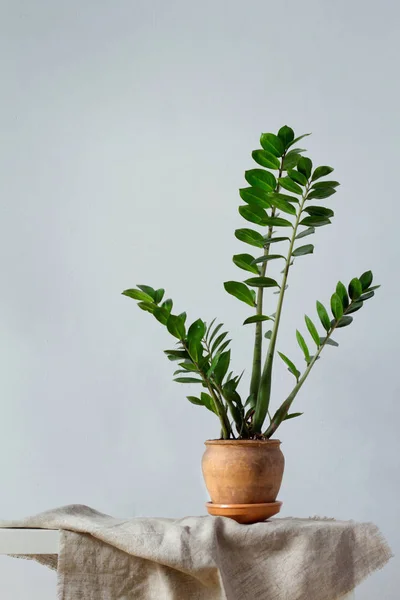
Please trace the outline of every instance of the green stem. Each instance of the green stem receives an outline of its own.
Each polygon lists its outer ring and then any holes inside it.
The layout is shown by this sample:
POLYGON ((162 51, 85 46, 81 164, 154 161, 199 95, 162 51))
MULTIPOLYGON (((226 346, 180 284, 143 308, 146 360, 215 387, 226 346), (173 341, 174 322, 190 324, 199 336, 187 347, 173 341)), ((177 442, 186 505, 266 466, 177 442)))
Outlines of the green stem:
MULTIPOLYGON (((250 387, 250 395, 253 395, 255 403, 257 401, 257 397, 259 392, 261 376, 262 353, 263 337, 263 323, 261 321, 256 323, 254 348, 253 357, 252 373, 250 387)), ((257 294, 256 315, 263 315, 263 300, 264 288, 259 286, 257 294)), ((267 261, 262 263, 260 276, 264 277, 267 269, 267 261)), ((281 163, 278 176, 278 180, 282 176, 283 166, 283 162, 286 153, 284 153, 281 159, 281 163)), ((264 248, 264 256, 268 256, 270 251, 270 244, 264 248)), ((273 226, 268 227, 268 237, 271 237, 273 232, 273 226)), ((274 206, 271 212, 271 217, 274 217, 276 211, 274 206)), ((275 192, 279 192, 280 188, 279 180, 275 192)))
POLYGON ((220 402, 215 392, 211 383, 207 379, 205 375, 201 371, 201 375, 214 401, 214 405, 218 416, 220 420, 223 437, 225 439, 229 439, 231 434, 234 438, 231 428, 227 414, 222 402, 220 402))
MULTIPOLYGON (((240 438, 248 439, 249 435, 249 432, 244 413, 244 407, 241 403, 239 407, 233 402, 223 390, 221 386, 214 380, 214 384, 220 394, 225 400, 234 421, 240 438)), ((235 437, 232 432, 232 436, 235 437)))
MULTIPOLYGON (((226 415, 225 424, 228 424, 229 426, 232 437, 235 438, 231 427, 229 421, 227 414, 229 408, 233 418, 235 418, 232 408, 226 398, 221 387, 215 380, 214 376, 211 376, 209 380, 205 374, 205 376, 212 387, 216 389, 219 395, 219 401, 224 410, 224 414, 226 415), (226 404, 223 403, 225 399, 226 404)), ((203 343, 206 350, 208 352, 210 363, 212 363, 213 358, 213 354, 210 346, 206 338, 203 338, 203 343)))
MULTIPOLYGON (((253 359, 252 374, 250 386, 250 394, 254 396, 254 400, 256 401, 260 383, 261 375, 262 353, 263 331, 263 324, 261 321, 256 323, 254 348, 253 359)), ((256 315, 263 315, 263 294, 264 288, 260 287, 258 290, 257 294, 256 315)), ((262 265, 260 276, 265 277, 267 266, 267 260, 262 265)), ((264 256, 268 256, 270 249, 269 244, 264 250, 264 256)), ((268 229, 268 237, 272 236, 273 228, 271 225, 268 229)), ((271 216, 275 216, 275 209, 272 209, 271 216)))
MULTIPOLYGON (((337 327, 340 319, 331 327, 323 341, 309 363, 306 369, 287 398, 282 404, 275 414, 269 426, 264 434, 265 437, 270 438, 285 418, 295 398, 308 376, 312 368, 318 359, 323 349, 326 345, 328 340, 337 327)), ((351 307, 357 300, 351 302, 345 311, 343 312, 343 316, 345 316, 351 307)))
POLYGON ((260 434, 269 408, 270 397, 271 393, 271 382, 273 361, 280 321, 288 276, 291 264, 292 254, 296 236, 302 213, 303 207, 307 197, 309 185, 307 185, 300 204, 299 209, 294 226, 287 257, 280 290, 274 324, 263 370, 261 377, 259 393, 258 395, 253 423, 254 432, 260 434))

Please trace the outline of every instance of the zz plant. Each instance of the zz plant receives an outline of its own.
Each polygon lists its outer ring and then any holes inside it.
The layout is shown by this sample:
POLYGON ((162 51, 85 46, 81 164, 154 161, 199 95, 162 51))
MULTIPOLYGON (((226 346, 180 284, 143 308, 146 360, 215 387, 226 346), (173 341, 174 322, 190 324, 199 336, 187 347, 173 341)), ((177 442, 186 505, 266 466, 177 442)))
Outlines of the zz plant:
POLYGON ((325 179, 334 170, 328 166, 313 167, 311 159, 302 155, 306 151, 296 145, 306 134, 296 138, 292 129, 285 125, 276 134, 263 132, 260 139, 261 148, 252 152, 252 157, 259 167, 244 172, 248 186, 239 190, 243 204, 239 206, 239 213, 247 221, 259 227, 262 231, 247 227, 235 230, 236 239, 261 251, 255 257, 248 253, 233 255, 233 261, 237 267, 251 274, 245 281, 228 281, 223 285, 228 293, 251 307, 255 312, 244 321, 244 325, 255 324, 255 337, 251 379, 249 393, 245 399, 237 392, 242 377, 229 372, 230 356, 228 333, 222 330, 223 324, 213 320, 208 326, 201 318, 186 326, 186 313, 173 314, 173 300, 164 299, 164 290, 141 285, 122 293, 137 301, 140 308, 152 314, 178 342, 176 348, 164 350, 169 360, 178 362, 179 367, 174 374, 176 383, 197 383, 202 391, 198 395, 186 397, 191 403, 203 406, 217 415, 221 423, 221 438, 262 439, 271 437, 283 421, 303 414, 290 412, 293 402, 326 345, 339 346, 332 337, 336 329, 348 326, 353 320, 352 314, 359 310, 379 286, 372 286, 372 272, 368 271, 352 279, 347 287, 339 281, 330 300, 331 317, 323 304, 317 300, 316 309, 320 324, 318 328, 310 317, 305 314, 305 325, 310 337, 309 343, 298 329, 295 336, 305 358, 305 367, 302 373, 287 356, 276 348, 289 272, 296 258, 313 253, 315 247, 310 243, 304 243, 304 238, 315 234, 317 228, 331 224, 334 213, 332 209, 321 205, 319 201, 328 199, 336 193, 339 182, 325 179), (282 359, 295 379, 294 388, 271 417, 270 408, 272 369, 276 354, 282 359), (264 293, 273 289, 277 295, 276 313, 264 315, 264 293), (266 276, 270 261, 282 261, 283 268, 281 281, 266 276), (264 335, 263 324, 270 326, 264 335), (267 344, 264 358, 262 344, 267 344))

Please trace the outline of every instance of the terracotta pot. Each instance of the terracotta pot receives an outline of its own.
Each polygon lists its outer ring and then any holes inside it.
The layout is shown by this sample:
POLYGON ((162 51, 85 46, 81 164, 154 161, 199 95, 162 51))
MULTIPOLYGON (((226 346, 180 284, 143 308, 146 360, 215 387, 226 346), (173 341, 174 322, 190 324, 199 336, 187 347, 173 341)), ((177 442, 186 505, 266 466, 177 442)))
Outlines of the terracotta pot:
POLYGON ((205 442, 206 448, 202 461, 202 468, 205 481, 212 503, 226 505, 275 503, 281 485, 284 468, 284 457, 280 449, 280 440, 210 440, 205 442))

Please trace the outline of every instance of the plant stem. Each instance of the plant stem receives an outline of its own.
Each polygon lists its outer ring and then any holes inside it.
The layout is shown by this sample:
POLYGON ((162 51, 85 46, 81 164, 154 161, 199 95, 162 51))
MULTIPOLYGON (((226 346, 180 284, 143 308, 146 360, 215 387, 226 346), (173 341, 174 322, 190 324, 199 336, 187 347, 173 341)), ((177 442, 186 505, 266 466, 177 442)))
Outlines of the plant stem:
MULTIPOLYGON (((261 376, 262 351, 263 339, 263 322, 261 321, 256 323, 252 373, 250 387, 250 395, 253 395, 255 403, 257 401, 257 397, 259 392, 261 376)), ((263 315, 263 300, 264 288, 259 286, 257 294, 256 315, 263 315)), ((286 153, 284 153, 281 159, 281 163, 278 176, 278 183, 274 192, 279 192, 280 188, 279 179, 282 175, 283 167, 283 162, 286 153)), ((266 273, 268 260, 262 263, 260 276, 264 277, 266 273)), ((268 256, 270 251, 270 244, 264 248, 264 256, 268 256)), ((268 231, 268 237, 271 237, 273 232, 273 226, 269 226, 268 231)), ((276 209, 273 206, 271 213, 271 217, 275 216, 276 209)))
POLYGON ((262 427, 268 411, 271 392, 271 386, 272 368, 275 349, 279 327, 288 276, 291 264, 292 254, 298 227, 300 222, 303 207, 306 200, 309 189, 309 185, 307 185, 300 204, 299 209, 294 226, 287 257, 279 295, 276 314, 272 333, 260 382, 260 386, 253 423, 253 428, 255 433, 261 433, 262 427))
MULTIPOLYGON (((297 394, 303 385, 316 361, 317 361, 323 349, 326 345, 328 340, 337 327, 340 320, 339 318, 327 333, 323 341, 312 358, 303 374, 299 379, 297 383, 287 398, 276 412, 268 428, 264 434, 265 437, 270 438, 285 418, 297 394)), ((346 310, 344 310, 343 315, 344 317, 350 308, 357 300, 350 303, 346 310)))
POLYGON ((233 434, 225 408, 219 400, 216 395, 212 385, 207 379, 205 375, 201 371, 201 375, 214 401, 214 404, 216 411, 221 423, 222 434, 224 439, 229 439, 231 434, 233 438, 233 434))
MULTIPOLYGON (((256 403, 260 383, 261 375, 262 352, 263 334, 263 323, 261 321, 256 323, 254 348, 253 359, 252 373, 250 387, 250 394, 253 395, 256 403)), ((256 315, 263 315, 263 293, 264 289, 263 287, 259 287, 257 294, 256 315)), ((265 277, 267 266, 267 260, 262 265, 260 276, 265 277)), ((270 248, 269 245, 264 248, 264 256, 268 256, 270 248)), ((272 236, 273 228, 271 225, 268 229, 268 237, 272 236)), ((274 208, 271 213, 272 218, 275 214, 275 209, 274 208)))

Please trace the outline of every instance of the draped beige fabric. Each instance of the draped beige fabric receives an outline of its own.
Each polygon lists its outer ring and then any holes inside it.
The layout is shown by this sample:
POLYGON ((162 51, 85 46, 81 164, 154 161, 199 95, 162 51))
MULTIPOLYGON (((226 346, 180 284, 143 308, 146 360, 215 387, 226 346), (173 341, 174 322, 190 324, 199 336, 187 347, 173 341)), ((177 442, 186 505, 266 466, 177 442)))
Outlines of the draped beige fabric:
POLYGON ((374 524, 312 519, 274 519, 268 522, 247 526, 219 517, 190 517, 177 520, 153 518, 116 519, 79 504, 49 511, 17 522, 0 523, 2 527, 61 529, 60 557, 44 556, 33 558, 53 568, 57 566, 59 599, 64 600, 335 600, 353 589, 372 572, 383 567, 391 556, 390 549, 374 524))

